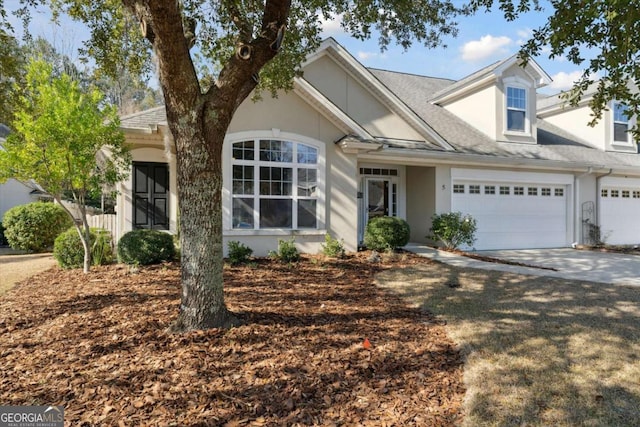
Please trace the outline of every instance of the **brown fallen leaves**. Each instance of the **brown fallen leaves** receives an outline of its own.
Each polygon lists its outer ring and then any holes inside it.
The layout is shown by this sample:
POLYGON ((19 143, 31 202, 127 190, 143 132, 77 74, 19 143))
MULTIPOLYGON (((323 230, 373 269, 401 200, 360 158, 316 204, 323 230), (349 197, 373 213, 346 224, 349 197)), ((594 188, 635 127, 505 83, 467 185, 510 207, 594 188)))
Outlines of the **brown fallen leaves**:
POLYGON ((371 265, 362 254, 339 262, 308 258, 293 266, 260 259, 252 266, 226 268, 226 303, 246 324, 228 331, 212 330, 176 335, 165 331, 179 310, 179 266, 172 264, 143 268, 133 275, 123 266, 97 267, 87 276, 77 271, 64 271, 54 268, 28 280, 0 298, 0 405, 64 405, 66 425, 252 426, 273 425, 309 425, 442 426, 460 423, 463 392, 461 358, 442 328, 433 318, 403 304, 399 299, 375 287, 372 276, 381 269, 402 267, 402 263, 429 262, 410 258, 371 265), (368 349, 362 347, 365 338, 371 343, 368 349))

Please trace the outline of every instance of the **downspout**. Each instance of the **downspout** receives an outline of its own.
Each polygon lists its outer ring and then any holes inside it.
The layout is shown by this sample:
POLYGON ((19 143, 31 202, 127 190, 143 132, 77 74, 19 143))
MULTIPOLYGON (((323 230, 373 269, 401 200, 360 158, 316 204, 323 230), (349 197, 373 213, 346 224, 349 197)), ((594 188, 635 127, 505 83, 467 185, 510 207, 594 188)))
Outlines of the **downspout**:
POLYGON ((579 174, 581 175, 574 176, 574 213, 573 217, 574 219, 573 242, 572 247, 576 248, 575 247, 580 241, 580 232, 582 224, 580 219, 579 212, 579 201, 580 179, 584 177, 593 173, 593 169, 592 166, 589 166, 586 172, 579 174))
POLYGON ((600 175, 596 177, 596 196, 595 200, 596 208, 596 224, 599 228, 601 226, 600 221, 600 205, 599 200, 600 202, 601 188, 601 179, 612 174, 613 170, 611 167, 608 172, 605 174, 600 175))

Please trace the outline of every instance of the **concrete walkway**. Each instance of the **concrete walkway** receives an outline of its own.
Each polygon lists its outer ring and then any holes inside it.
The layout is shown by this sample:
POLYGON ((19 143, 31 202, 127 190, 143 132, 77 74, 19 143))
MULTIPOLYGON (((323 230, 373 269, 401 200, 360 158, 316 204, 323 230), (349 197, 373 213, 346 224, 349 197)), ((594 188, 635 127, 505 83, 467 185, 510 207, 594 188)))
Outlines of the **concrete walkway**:
POLYGON ((509 272, 519 274, 556 277, 572 280, 586 281, 636 286, 640 287, 640 256, 634 255, 596 252, 566 248, 556 249, 540 249, 518 250, 483 251, 474 252, 479 255, 512 261, 534 266, 539 266, 556 269, 558 271, 486 262, 416 244, 408 244, 405 249, 423 256, 455 266, 509 272))

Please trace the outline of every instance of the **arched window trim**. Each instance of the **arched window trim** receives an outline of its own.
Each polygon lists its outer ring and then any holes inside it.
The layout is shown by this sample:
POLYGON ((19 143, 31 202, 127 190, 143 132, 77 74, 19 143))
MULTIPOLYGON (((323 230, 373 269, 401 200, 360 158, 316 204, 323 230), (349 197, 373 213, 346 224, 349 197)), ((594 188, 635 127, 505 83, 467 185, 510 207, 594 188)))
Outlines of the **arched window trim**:
MULTIPOLYGON (((275 129, 265 131, 255 131, 239 132, 227 135, 223 148, 223 226, 225 234, 244 235, 279 235, 324 233, 326 204, 325 198, 326 176, 326 150, 325 143, 308 137, 275 129), (315 148, 318 156, 316 166, 317 173, 316 206, 316 228, 296 228, 294 221, 291 228, 260 228, 259 221, 254 221, 253 228, 233 228, 233 165, 248 164, 256 165, 258 171, 261 166, 281 164, 277 162, 262 162, 256 159, 253 163, 233 160, 233 145, 238 142, 253 140, 257 142, 267 139, 285 141, 295 144, 301 144, 315 148)), ((252 196, 256 202, 260 200, 259 190, 255 188, 252 196)), ((295 168, 304 166, 304 163, 298 163, 296 158, 296 162, 290 163, 295 168)), ((305 197, 292 196, 293 204, 305 197)), ((256 212, 255 217, 259 217, 256 212)))

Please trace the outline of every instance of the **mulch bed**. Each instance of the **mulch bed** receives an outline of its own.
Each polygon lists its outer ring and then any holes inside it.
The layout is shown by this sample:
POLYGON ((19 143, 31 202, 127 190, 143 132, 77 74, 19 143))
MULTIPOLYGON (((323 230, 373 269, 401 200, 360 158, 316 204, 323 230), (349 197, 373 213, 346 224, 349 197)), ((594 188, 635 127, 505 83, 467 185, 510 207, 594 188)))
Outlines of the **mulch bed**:
POLYGON ((438 321, 374 286, 373 277, 378 270, 429 261, 408 256, 374 265, 366 261, 367 254, 359 254, 346 260, 328 261, 310 257, 292 266, 259 259, 252 265, 225 269, 227 306, 244 320, 244 325, 227 331, 214 329, 174 335, 166 331, 178 312, 180 290, 178 265, 172 264, 142 268, 135 274, 123 266, 96 267, 87 277, 78 271, 52 269, 22 283, 0 299, 0 405, 65 405, 65 425, 81 426, 102 425, 218 426, 305 425, 445 426, 459 424, 462 419, 462 358, 438 321), (372 345, 367 349, 363 343, 366 337, 372 345))

